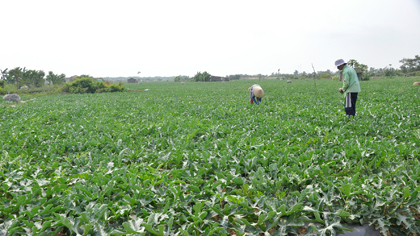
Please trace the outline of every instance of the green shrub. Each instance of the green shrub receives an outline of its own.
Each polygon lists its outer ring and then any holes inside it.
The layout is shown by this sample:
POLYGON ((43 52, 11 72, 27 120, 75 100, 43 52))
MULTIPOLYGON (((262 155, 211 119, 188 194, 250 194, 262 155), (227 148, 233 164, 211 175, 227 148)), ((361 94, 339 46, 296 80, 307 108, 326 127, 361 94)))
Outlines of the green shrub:
POLYGON ((405 75, 402 71, 398 70, 397 70, 396 74, 398 75, 396 76, 404 76, 405 75))
POLYGON ((4 80, 0 80, 0 95, 4 95, 7 94, 7 90, 4 88, 5 84, 5 81, 4 80))
POLYGON ((101 93, 108 92, 109 90, 108 86, 103 82, 97 82, 96 87, 96 91, 97 93, 101 93))
POLYGON ((7 90, 1 87, 0 88, 0 95, 4 95, 7 94, 7 90))
POLYGON ((324 79, 331 79, 332 78, 331 74, 325 73, 323 73, 319 75, 319 78, 324 79))
POLYGON ((71 87, 73 88, 69 91, 75 91, 71 93, 95 93, 96 89, 96 87, 93 80, 90 78, 89 78, 84 77, 80 78, 71 83, 71 87))
POLYGON ((26 90, 20 90, 19 89, 18 94, 38 94, 42 93, 49 94, 56 94, 61 92, 61 86, 59 85, 54 85, 52 86, 44 86, 40 87, 30 88, 26 90))
POLYGON ((86 88, 80 87, 70 87, 68 92, 71 93, 76 93, 80 94, 87 93, 89 88, 87 86, 86 88))
POLYGON ((388 68, 390 69, 386 69, 384 72, 386 77, 387 76, 395 76, 396 74, 396 70, 392 68, 388 68))
POLYGON ((361 77, 361 80, 364 81, 370 80, 371 76, 372 78, 373 73, 368 73, 370 72, 366 73, 363 73, 361 77))
POLYGON ((63 88, 62 87, 62 92, 75 93, 81 93, 79 94, 88 93, 94 93, 115 92, 119 92, 126 91, 126 88, 121 84, 115 84, 107 85, 107 84, 103 82, 99 82, 95 81, 91 78, 87 77, 83 77, 78 79, 69 84, 65 84, 63 88))
POLYGON ((18 93, 18 90, 17 90, 15 85, 13 84, 4 84, 4 87, 2 88, 0 88, 0 94, 2 95, 10 93, 18 93))
POLYGON ((407 75, 412 76, 420 76, 420 71, 413 71, 415 72, 411 72, 407 73, 407 75))
POLYGON ((109 91, 112 92, 121 92, 126 90, 126 88, 121 84, 111 84, 109 88, 109 91))

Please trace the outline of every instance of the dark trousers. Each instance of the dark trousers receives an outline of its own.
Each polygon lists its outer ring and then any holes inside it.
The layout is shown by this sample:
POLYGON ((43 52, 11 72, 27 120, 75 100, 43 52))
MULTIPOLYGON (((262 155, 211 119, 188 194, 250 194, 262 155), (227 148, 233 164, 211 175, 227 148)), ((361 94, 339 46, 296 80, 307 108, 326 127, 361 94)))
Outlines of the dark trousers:
POLYGON ((356 104, 358 93, 348 93, 346 96, 344 106, 346 114, 350 116, 350 115, 355 116, 356 112, 356 104))

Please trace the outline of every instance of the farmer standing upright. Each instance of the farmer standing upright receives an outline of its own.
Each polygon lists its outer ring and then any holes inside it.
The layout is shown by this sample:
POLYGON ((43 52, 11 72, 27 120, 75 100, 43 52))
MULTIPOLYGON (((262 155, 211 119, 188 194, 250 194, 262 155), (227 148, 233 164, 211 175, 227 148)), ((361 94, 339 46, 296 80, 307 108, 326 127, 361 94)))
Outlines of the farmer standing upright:
POLYGON ((357 74, 355 70, 347 65, 347 63, 345 63, 343 59, 339 59, 335 61, 335 66, 337 66, 337 70, 338 69, 342 71, 343 84, 343 88, 339 88, 339 92, 344 94, 345 100, 344 106, 346 114, 347 114, 349 119, 351 115, 352 116, 355 117, 356 111, 356 104, 358 93, 361 92, 360 86, 357 74))

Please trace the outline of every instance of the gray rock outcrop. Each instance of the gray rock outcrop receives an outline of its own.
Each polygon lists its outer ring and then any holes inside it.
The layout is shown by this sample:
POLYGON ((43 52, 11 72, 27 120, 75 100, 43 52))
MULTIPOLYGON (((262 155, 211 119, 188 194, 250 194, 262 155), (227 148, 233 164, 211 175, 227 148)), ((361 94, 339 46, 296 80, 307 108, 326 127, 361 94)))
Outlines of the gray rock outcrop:
POLYGON ((21 102, 21 99, 19 95, 17 94, 8 94, 4 96, 3 99, 3 100, 10 101, 19 102, 17 103, 21 102))

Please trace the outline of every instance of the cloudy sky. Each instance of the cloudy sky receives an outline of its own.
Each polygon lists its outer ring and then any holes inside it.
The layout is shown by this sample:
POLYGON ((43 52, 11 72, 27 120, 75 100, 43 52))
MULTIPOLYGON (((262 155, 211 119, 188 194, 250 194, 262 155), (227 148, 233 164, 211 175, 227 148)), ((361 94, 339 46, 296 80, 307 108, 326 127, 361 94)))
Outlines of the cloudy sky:
POLYGON ((21 67, 59 74, 63 73, 68 76, 86 74, 96 77, 135 76, 139 70, 142 76, 158 76, 195 75, 198 71, 220 76, 235 74, 270 74, 280 69, 280 73, 292 73, 296 70, 312 72, 312 63, 317 71, 330 69, 335 72, 334 61, 339 58, 346 60, 354 59, 370 67, 381 68, 388 66, 400 67, 399 60, 420 55, 420 0, 355 0, 349 1, 327 0, 253 0, 214 0, 210 1, 188 0, 126 0, 114 1, 84 0, 60 1, 34 0, 8 1, 1 2, 0 69, 21 67))

